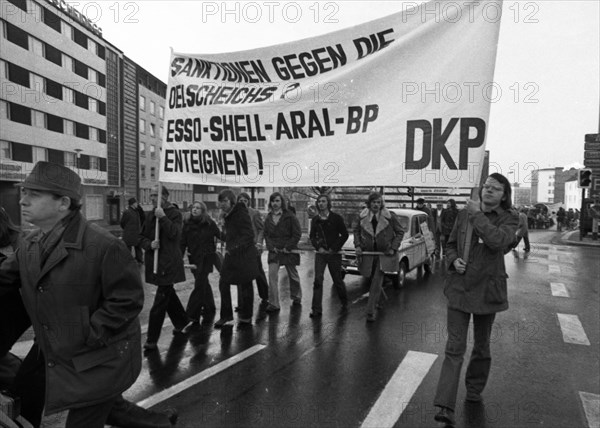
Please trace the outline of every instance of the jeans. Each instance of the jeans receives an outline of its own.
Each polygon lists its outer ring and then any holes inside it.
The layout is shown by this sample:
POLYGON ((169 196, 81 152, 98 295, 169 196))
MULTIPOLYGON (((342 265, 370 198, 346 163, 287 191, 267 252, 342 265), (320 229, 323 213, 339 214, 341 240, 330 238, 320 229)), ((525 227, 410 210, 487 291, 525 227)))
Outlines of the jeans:
POLYGON ((382 289, 385 273, 381 270, 380 265, 379 257, 373 257, 373 262, 370 280, 370 287, 369 296, 367 304, 367 314, 371 314, 374 315, 382 293, 382 289))
MULTIPOLYGON (((279 307, 279 286, 278 282, 280 265, 277 263, 269 263, 269 301, 274 307, 279 307)), ((301 301, 302 297, 302 291, 300 286, 299 277, 296 265, 284 265, 288 273, 290 289, 290 296, 293 301, 301 301)))
MULTIPOLYGON (((467 345, 467 337, 471 314, 449 308, 447 308, 447 323, 448 337, 446 345, 445 354, 434 401, 434 406, 446 407, 454 411, 455 406, 460 374, 467 345)), ((465 378, 467 393, 478 395, 482 392, 487 382, 491 365, 490 338, 495 314, 473 315, 474 331, 474 344, 465 378)))
POLYGON ((315 263, 314 267, 315 273, 312 304, 312 309, 314 312, 321 313, 322 309, 323 284, 325 268, 328 267, 333 282, 333 286, 336 291, 343 306, 346 306, 348 301, 346 288, 341 275, 342 269, 342 254, 325 254, 315 253, 315 263))
POLYGON ((165 286, 158 286, 153 305, 150 311, 147 336, 147 342, 152 343, 156 343, 160 336, 165 316, 167 313, 176 329, 182 329, 187 324, 189 320, 184 308, 174 289, 174 285, 167 285, 165 286))

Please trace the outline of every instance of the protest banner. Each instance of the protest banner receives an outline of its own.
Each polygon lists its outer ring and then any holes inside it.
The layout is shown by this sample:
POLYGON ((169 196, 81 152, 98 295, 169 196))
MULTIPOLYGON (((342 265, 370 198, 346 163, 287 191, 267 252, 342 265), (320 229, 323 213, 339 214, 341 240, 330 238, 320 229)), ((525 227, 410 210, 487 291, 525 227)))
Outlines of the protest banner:
POLYGON ((358 186, 363 185, 473 187, 479 185, 484 155, 490 106, 495 88, 493 78, 502 6, 500 2, 444 2, 432 1, 374 21, 320 36, 258 49, 220 54, 193 54, 171 53, 160 174, 160 181, 233 186, 358 186))

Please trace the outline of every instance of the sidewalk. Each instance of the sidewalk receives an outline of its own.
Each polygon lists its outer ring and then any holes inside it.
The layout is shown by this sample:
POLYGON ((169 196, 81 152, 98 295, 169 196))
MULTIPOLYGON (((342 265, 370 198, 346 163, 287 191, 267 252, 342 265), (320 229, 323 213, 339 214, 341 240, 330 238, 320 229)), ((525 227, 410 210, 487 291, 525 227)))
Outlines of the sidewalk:
POLYGON ((592 240, 591 234, 587 234, 581 241, 579 238, 579 230, 563 232, 559 239, 563 244, 568 245, 583 246, 596 247, 600 247, 600 237, 596 240, 592 240))

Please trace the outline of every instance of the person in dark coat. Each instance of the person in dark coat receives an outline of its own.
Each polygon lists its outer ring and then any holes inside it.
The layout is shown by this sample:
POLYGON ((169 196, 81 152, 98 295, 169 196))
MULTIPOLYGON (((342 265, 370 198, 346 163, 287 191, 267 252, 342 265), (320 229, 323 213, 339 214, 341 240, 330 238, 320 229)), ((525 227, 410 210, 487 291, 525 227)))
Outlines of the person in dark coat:
POLYGON ((316 202, 318 214, 311 219, 310 238, 311 242, 316 251, 314 266, 315 273, 312 304, 311 318, 319 318, 322 314, 322 304, 324 271, 328 265, 334 288, 340 300, 343 313, 347 311, 348 302, 347 291, 342 276, 342 256, 340 252, 349 235, 342 216, 330 210, 332 206, 330 195, 326 194, 320 194, 316 202))
MULTIPOLYGON (((264 234, 264 221, 260 212, 250 206, 250 196, 245 192, 243 192, 238 195, 237 201, 245 204, 248 210, 252 223, 255 244, 257 251, 257 263, 258 275, 255 279, 258 294, 261 300, 259 307, 259 312, 257 316, 257 320, 261 320, 267 317, 266 309, 269 304, 269 286, 262 264, 262 259, 261 255, 263 250, 264 234)), ((241 297, 241 293, 238 293, 238 301, 241 297)))
POLYGON ((454 199, 449 199, 447 203, 447 207, 442 211, 441 218, 441 240, 443 255, 446 256, 446 249, 447 243, 457 217, 458 211, 456 203, 454 199))
POLYGON ((142 250, 139 244, 140 240, 140 233, 142 229, 142 223, 139 211, 138 212, 139 204, 135 198, 130 198, 128 201, 128 208, 123 213, 120 221, 120 225, 123 230, 123 234, 122 239, 130 250, 133 248, 135 252, 135 258, 138 263, 143 263, 143 259, 142 250))
POLYGON ((47 414, 68 410, 66 428, 102 428, 118 397, 134 383, 141 369, 141 332, 138 316, 143 304, 143 290, 137 264, 123 243, 105 230, 86 221, 80 213, 80 177, 69 168, 47 162, 38 162, 23 183, 18 184, 22 189, 21 204, 23 219, 39 227, 20 242, 17 251, 3 262, 0 268, 0 300, 14 289, 20 287, 22 299, 35 332, 36 342, 24 362, 43 360, 45 365, 45 406, 47 414))
POLYGON ((215 324, 215 328, 221 328, 226 324, 233 320, 233 313, 230 288, 232 284, 237 284, 241 296, 239 312, 238 327, 250 326, 252 322, 254 297, 253 293, 252 282, 257 276, 258 272, 256 260, 257 254, 251 220, 246 205, 241 202, 236 203, 236 197, 232 190, 227 189, 220 192, 218 198, 221 210, 224 214, 223 221, 223 230, 220 237, 226 242, 226 251, 221 269, 219 287, 221 298, 220 318, 215 324))
POLYGON ((269 277, 269 305, 266 312, 276 312, 280 310, 279 295, 279 266, 285 266, 289 278, 290 296, 294 306, 301 306, 302 292, 297 267, 300 263, 300 255, 297 251, 301 235, 301 228, 298 220, 294 214, 288 210, 283 197, 279 192, 274 192, 269 199, 269 207, 270 211, 265 221, 264 235, 268 251, 269 277))
POLYGON ((203 323, 212 323, 216 310, 212 289, 209 280, 209 274, 213 272, 216 255, 216 248, 215 239, 220 238, 220 231, 216 223, 207 213, 207 206, 202 202, 195 201, 192 205, 191 214, 184 223, 181 244, 181 252, 184 256, 187 249, 189 263, 196 266, 192 271, 195 279, 194 288, 189 298, 186 310, 187 315, 193 323, 198 323, 202 314, 203 323))
POLYGON ((508 309, 507 286, 507 276, 503 256, 510 250, 519 222, 518 213, 511 208, 511 188, 508 179, 501 174, 493 173, 488 177, 479 192, 480 201, 467 200, 466 209, 459 212, 447 246, 448 277, 444 286, 444 293, 448 299, 447 318, 448 338, 434 402, 441 409, 434 417, 436 421, 454 425, 454 411, 462 364, 467 345, 469 323, 472 316, 474 327, 474 343, 465 378, 467 402, 480 402, 482 392, 487 382, 491 365, 490 337, 496 313, 508 309))
POLYGON ((151 194, 151 200, 155 208, 148 213, 141 236, 140 245, 145 251, 145 282, 159 286, 150 312, 147 337, 144 349, 149 350, 157 350, 157 344, 162 328, 165 316, 167 313, 173 324, 175 333, 180 333, 190 323, 185 310, 174 289, 174 284, 186 280, 181 249, 182 215, 168 200, 169 192, 163 185, 160 200, 160 206, 158 206, 158 192, 156 188, 151 194), (158 250, 158 269, 154 274, 154 252, 158 250), (157 220, 159 224, 159 240, 155 239, 155 227, 157 220))

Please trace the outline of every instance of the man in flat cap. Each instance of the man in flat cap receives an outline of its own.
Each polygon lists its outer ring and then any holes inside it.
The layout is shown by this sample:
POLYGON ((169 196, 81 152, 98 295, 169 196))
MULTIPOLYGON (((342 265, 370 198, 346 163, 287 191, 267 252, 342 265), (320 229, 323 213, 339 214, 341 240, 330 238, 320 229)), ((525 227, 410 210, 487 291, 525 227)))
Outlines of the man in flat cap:
POLYGON ((25 384, 21 384, 25 394, 30 388, 45 390, 45 408, 47 414, 68 410, 66 428, 101 428, 106 423, 115 423, 114 414, 127 412, 132 404, 123 400, 121 394, 133 384, 141 370, 141 334, 138 316, 144 301, 142 283, 135 261, 122 242, 100 227, 86 221, 80 212, 80 177, 67 167, 47 162, 38 162, 24 182, 17 185, 22 189, 20 202, 23 218, 39 228, 23 240, 13 255, 6 259, 0 267, 0 298, 10 289, 20 287, 24 304, 35 331, 36 341, 23 363, 16 382, 20 382, 22 376, 25 384), (28 374, 37 374, 44 367, 42 378, 27 378, 28 374))
POLYGON ((158 187, 152 190, 150 196, 154 209, 148 212, 140 238, 140 245, 145 251, 145 281, 158 287, 152 307, 150 311, 147 338, 144 349, 148 351, 156 350, 166 313, 170 318, 174 327, 173 333, 181 333, 190 321, 181 302, 178 297, 173 284, 186 281, 182 254, 180 246, 183 221, 183 217, 180 211, 168 201, 169 193, 166 187, 162 186, 159 205, 158 187), (158 249, 158 269, 154 274, 154 254, 158 249), (159 224, 159 240, 155 239, 155 227, 157 220, 159 224))
POLYGON ((120 225, 123 230, 123 235, 122 237, 125 244, 126 244, 130 251, 133 249, 135 253, 135 259, 139 264, 143 264, 143 259, 142 250, 139 244, 142 221, 139 213, 138 202, 135 197, 128 200, 128 207, 121 216, 120 225))

